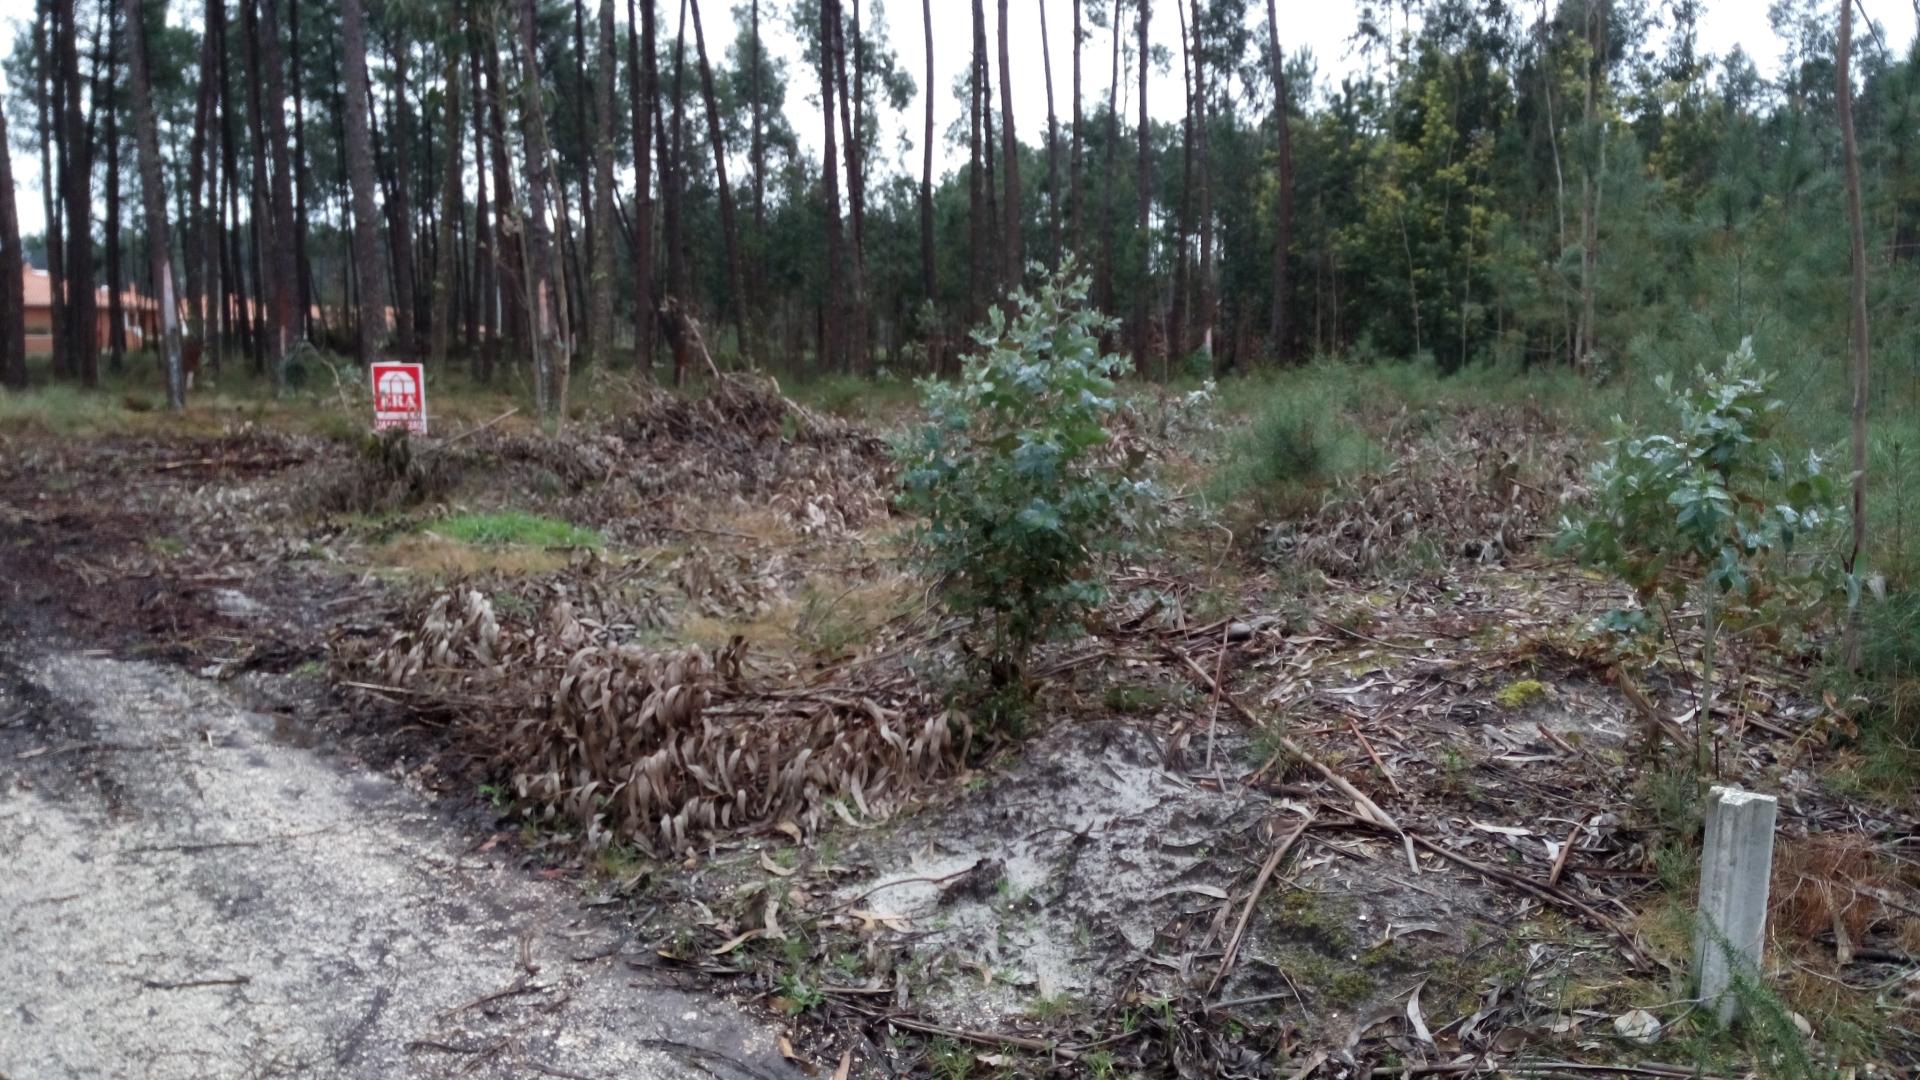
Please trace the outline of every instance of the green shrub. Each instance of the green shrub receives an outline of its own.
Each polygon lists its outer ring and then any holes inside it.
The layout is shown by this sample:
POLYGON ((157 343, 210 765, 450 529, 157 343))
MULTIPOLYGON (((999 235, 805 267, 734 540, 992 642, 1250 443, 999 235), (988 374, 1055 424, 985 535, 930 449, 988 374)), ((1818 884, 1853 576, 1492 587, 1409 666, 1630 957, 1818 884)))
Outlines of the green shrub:
POLYGON ((1833 519, 1838 489, 1811 451, 1800 464, 1789 464, 1774 435, 1782 404, 1768 397, 1772 375, 1758 369, 1748 341, 1717 370, 1698 372, 1698 385, 1678 392, 1664 375, 1656 383, 1676 406, 1675 433, 1617 437, 1592 472, 1594 503, 1589 513, 1565 520, 1560 543, 1586 563, 1612 571, 1634 589, 1643 609, 1616 615, 1615 624, 1623 629, 1646 629, 1647 608, 1685 604, 1698 586, 1723 599, 1717 616, 1722 623, 1832 586, 1833 562, 1803 540, 1826 529, 1833 519))
POLYGON ((1241 504, 1261 515, 1271 516, 1312 509, 1321 490, 1335 478, 1365 467, 1372 446, 1354 419, 1343 414, 1338 385, 1331 379, 1303 379, 1279 382, 1272 386, 1249 424, 1233 439, 1215 480, 1213 494, 1224 505, 1241 504))
POLYGON ((1593 503, 1587 513, 1564 521, 1560 543, 1586 563, 1607 569, 1634 589, 1639 606, 1608 614, 1608 627, 1627 636, 1669 632, 1672 612, 1693 601, 1704 615, 1703 656, 1707 679, 1699 730, 1705 736, 1712 707, 1714 648, 1719 631, 1763 625, 1789 631, 1806 622, 1834 592, 1838 567, 1820 545, 1805 542, 1827 529, 1834 517, 1838 489, 1811 451, 1800 464, 1789 464, 1776 429, 1784 407, 1770 396, 1771 374, 1759 369, 1748 339, 1715 370, 1700 369, 1694 386, 1678 390, 1666 375, 1655 381, 1676 411, 1672 434, 1630 435, 1623 430, 1592 470, 1593 503))
POLYGON ((1118 548, 1152 504, 1152 488, 1131 475, 1134 464, 1104 452, 1106 421, 1116 408, 1113 378, 1126 368, 1122 358, 1101 354, 1097 337, 1112 321, 1086 305, 1088 281, 1069 263, 1037 290, 1016 293, 1012 321, 997 306, 974 336, 981 350, 967 360, 956 383, 921 382, 927 420, 904 436, 895 448, 901 467, 899 506, 923 519, 913 538, 919 567, 935 580, 947 609, 970 618, 985 637, 985 658, 994 687, 1016 686, 1033 645, 1074 621, 1104 595, 1093 569, 1099 556, 1118 548))

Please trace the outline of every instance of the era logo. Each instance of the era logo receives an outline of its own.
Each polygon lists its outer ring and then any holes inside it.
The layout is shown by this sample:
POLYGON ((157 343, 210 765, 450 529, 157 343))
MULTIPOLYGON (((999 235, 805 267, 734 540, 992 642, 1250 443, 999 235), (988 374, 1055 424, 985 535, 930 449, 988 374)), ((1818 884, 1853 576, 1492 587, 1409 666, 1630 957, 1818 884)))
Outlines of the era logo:
POLYGON ((374 427, 376 431, 402 427, 414 434, 424 435, 427 429, 423 364, 378 362, 370 366, 375 408, 374 427))

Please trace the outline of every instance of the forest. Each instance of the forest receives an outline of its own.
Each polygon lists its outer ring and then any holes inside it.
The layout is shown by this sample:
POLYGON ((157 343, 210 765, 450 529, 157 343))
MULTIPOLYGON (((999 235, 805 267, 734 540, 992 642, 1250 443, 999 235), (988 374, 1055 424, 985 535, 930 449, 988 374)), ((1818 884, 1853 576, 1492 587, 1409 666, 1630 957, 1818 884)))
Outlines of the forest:
POLYGON ((1826 1078, 1909 1075, 1920 1066, 1920 653, 1920 319, 1920 38, 1897 0, 1771 0, 1732 46, 1706 0, 1356 0, 1331 12, 1263 0, 123 0, 33 0, 0 64, 0 648, 0 926, 0 1077, 65 1076, 1317 1077, 1826 1078), (1327 19, 1343 20, 1338 56, 1308 44, 1327 19))

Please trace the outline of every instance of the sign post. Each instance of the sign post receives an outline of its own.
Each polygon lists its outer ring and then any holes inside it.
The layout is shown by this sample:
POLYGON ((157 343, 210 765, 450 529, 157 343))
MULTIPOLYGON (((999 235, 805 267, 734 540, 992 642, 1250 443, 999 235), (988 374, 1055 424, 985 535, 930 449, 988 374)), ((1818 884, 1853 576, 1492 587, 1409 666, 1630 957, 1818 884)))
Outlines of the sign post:
POLYGON ((403 428, 413 435, 425 435, 427 431, 427 418, 425 398, 424 368, 421 363, 376 362, 370 365, 375 410, 374 431, 382 431, 394 428, 403 428))

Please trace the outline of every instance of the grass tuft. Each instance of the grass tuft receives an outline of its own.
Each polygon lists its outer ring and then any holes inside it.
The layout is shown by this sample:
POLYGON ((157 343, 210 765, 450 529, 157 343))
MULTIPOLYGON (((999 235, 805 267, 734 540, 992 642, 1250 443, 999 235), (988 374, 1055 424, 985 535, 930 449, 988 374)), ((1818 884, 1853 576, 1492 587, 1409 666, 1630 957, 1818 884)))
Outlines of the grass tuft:
POLYGON ((597 532, 556 519, 519 511, 456 514, 433 524, 432 531, 446 538, 473 545, 598 548, 603 540, 597 532))

